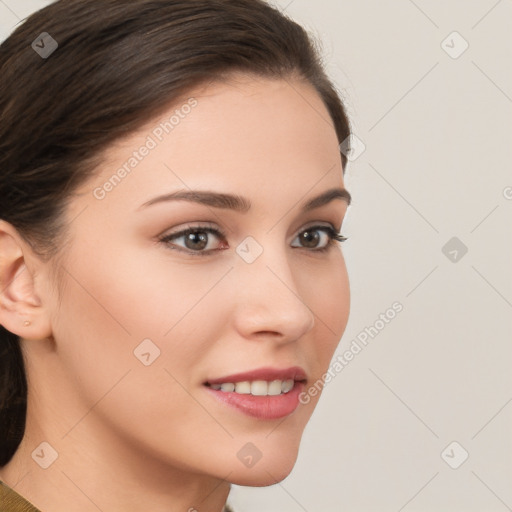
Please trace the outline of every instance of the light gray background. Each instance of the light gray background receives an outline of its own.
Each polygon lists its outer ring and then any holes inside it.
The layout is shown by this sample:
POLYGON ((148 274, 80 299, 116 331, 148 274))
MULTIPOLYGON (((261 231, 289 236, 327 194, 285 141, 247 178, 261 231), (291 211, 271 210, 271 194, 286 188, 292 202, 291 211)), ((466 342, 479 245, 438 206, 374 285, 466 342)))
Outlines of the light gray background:
MULTIPOLYGON (((350 238, 343 246, 351 280, 352 304, 350 320, 337 354, 343 354, 357 336, 370 326, 397 300, 404 309, 369 341, 367 345, 329 384, 305 433, 296 468, 284 482, 269 488, 234 488, 230 499, 238 512, 440 511, 512 511, 512 314, 512 137, 512 40, 510 34, 512 0, 386 0, 273 0, 275 4, 322 39, 327 69, 344 95, 355 133, 366 149, 350 163, 346 183, 354 198, 342 232, 350 238), (458 246, 442 248, 455 236, 458 246), (453 469, 461 461, 465 451, 470 455, 462 465, 453 469)), ((0 39, 6 37, 23 17, 51 2, 34 0, 0 0, 0 39)))

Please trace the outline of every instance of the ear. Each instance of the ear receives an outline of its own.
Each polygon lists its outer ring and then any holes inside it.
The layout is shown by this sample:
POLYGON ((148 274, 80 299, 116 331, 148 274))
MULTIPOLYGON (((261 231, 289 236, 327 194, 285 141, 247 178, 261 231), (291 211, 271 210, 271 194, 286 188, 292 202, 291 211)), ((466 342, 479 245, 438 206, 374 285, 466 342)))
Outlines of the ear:
POLYGON ((39 293, 37 284, 41 288, 38 278, 38 270, 41 266, 42 262, 29 245, 12 225, 0 219, 0 325, 12 333, 29 340, 42 339, 50 337, 52 333, 49 317, 39 293))

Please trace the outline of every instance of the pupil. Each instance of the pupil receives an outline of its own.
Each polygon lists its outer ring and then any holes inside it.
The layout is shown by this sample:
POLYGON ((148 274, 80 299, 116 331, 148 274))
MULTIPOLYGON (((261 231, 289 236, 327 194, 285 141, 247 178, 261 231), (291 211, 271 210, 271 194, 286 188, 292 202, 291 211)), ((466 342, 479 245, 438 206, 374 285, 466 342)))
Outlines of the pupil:
POLYGON ((188 234, 185 240, 185 245, 190 249, 204 249, 207 245, 207 234, 203 232, 192 233, 188 234))
POLYGON ((315 247, 318 245, 319 235, 317 231, 311 231, 313 232, 305 231, 302 236, 303 241, 303 245, 307 247, 315 247))

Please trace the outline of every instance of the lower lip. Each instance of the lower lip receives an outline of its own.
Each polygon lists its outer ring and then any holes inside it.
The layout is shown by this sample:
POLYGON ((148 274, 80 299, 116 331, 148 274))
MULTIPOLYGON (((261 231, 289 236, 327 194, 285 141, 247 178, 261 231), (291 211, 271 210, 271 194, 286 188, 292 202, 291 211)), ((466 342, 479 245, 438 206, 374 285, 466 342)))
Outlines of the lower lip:
POLYGON ((299 396, 304 387, 304 382, 295 382, 294 387, 287 393, 274 396, 254 396, 250 394, 240 394, 233 392, 224 392, 219 390, 215 390, 206 386, 207 391, 211 393, 217 399, 249 416, 261 419, 268 420, 278 419, 288 416, 296 410, 299 404, 299 396))

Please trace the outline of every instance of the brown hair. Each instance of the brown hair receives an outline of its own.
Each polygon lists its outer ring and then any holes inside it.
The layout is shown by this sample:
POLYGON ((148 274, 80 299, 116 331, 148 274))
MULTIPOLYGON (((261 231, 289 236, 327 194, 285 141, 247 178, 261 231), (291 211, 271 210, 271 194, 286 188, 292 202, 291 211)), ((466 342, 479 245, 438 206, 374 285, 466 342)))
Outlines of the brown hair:
MULTIPOLYGON (((220 79, 229 72, 240 71, 271 78, 299 77, 310 83, 321 97, 330 115, 340 144, 350 135, 349 123, 338 93, 325 74, 317 49, 302 27, 262 0, 60 0, 33 14, 0 45, 0 218, 12 224, 42 258, 50 258, 59 247, 64 232, 63 213, 72 191, 91 176, 101 152, 116 140, 136 130, 193 87, 205 82, 220 79), (51 55, 44 55, 36 49, 50 50, 52 41, 42 33, 48 33, 58 46, 51 55)), ((25 432, 27 385, 22 351, 17 337, 0 326, 0 466, 7 464, 17 449, 25 432)), ((340 154, 344 170, 347 156, 340 154)))

